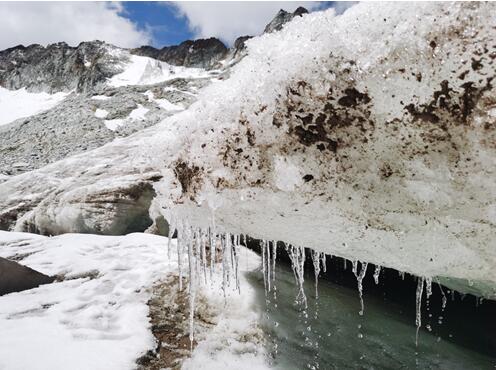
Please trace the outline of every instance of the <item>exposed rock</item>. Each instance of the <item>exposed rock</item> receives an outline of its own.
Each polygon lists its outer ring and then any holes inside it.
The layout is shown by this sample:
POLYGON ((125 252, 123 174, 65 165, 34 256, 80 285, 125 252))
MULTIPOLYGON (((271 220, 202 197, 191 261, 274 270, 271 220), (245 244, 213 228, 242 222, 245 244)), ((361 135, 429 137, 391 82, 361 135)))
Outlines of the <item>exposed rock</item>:
POLYGON ((13 90, 25 87, 31 91, 44 91, 48 92, 69 91, 87 92, 104 85, 107 79, 121 71, 118 63, 123 59, 119 53, 112 52, 120 49, 100 41, 91 42, 83 42, 76 47, 72 47, 63 42, 49 45, 45 47, 35 44, 26 47, 22 45, 0 51, 0 86, 13 90))
POLYGON ((4 258, 0 257, 0 296, 10 293, 17 292, 30 289, 35 288, 41 285, 50 283, 54 281, 54 278, 48 276, 13 261, 10 261, 4 258))
POLYGON ((281 30, 283 25, 291 21, 294 17, 301 16, 308 13, 308 10, 302 7, 298 7, 292 14, 282 9, 280 9, 276 16, 273 18, 269 24, 267 24, 264 30, 264 33, 269 33, 281 30))
POLYGON ((209 78, 203 79, 176 79, 153 85, 106 87, 99 90, 97 96, 106 99, 93 99, 94 93, 82 94, 71 94, 64 101, 48 111, 26 118, 22 118, 7 125, 0 126, 0 174, 13 175, 32 170, 64 158, 99 147, 118 137, 123 137, 153 125, 187 107, 195 101, 198 91, 210 82, 209 78), (148 110, 145 116, 135 120, 130 113, 140 106, 148 110), (107 127, 106 123, 113 120, 119 120, 120 126, 112 130, 107 127), (160 105, 161 99, 165 99, 173 108, 166 109, 160 105), (96 113, 98 110, 105 113, 105 117, 98 117, 96 113))
POLYGON ((228 48, 219 40, 215 38, 208 38, 210 39, 187 40, 178 45, 165 47, 159 49, 149 46, 143 46, 130 51, 136 55, 146 56, 166 62, 172 65, 190 67, 212 69, 221 60, 227 56, 228 48))
POLYGON ((244 56, 246 53, 246 47, 245 42, 250 39, 254 37, 252 36, 241 36, 236 39, 233 46, 233 57, 235 58, 239 58, 240 56, 244 56))

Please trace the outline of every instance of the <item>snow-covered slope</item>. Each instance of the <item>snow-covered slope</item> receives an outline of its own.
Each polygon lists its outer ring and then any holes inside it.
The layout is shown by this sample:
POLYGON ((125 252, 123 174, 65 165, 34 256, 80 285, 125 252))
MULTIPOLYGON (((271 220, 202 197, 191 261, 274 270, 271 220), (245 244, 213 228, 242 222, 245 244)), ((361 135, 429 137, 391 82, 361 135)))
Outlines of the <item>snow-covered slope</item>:
POLYGON ((129 55, 127 60, 121 64, 122 72, 113 76, 108 82, 110 86, 119 87, 129 85, 142 85, 159 83, 176 78, 196 78, 207 77, 213 73, 208 72, 203 69, 195 68, 190 68, 170 65, 164 62, 143 56, 129 55))
POLYGON ((69 94, 61 92, 50 94, 44 92, 36 93, 29 93, 25 88, 17 90, 10 90, 0 87, 0 125, 4 125, 22 117, 26 117, 51 109, 65 98, 69 94))
POLYGON ((216 230, 247 234, 261 239, 278 240, 355 260, 371 262, 426 277, 436 277, 452 287, 492 297, 496 296, 496 253, 492 244, 496 240, 495 115, 495 93, 493 85, 495 45, 495 5, 488 3, 443 3, 399 4, 359 4, 336 18, 331 10, 297 17, 280 32, 248 40, 248 55, 233 68, 230 79, 212 84, 192 107, 154 127, 81 156, 74 157, 22 176, 16 176, 0 184, 0 221, 21 230, 35 229, 61 233, 104 218, 106 223, 114 221, 112 189, 132 186, 146 175, 155 178, 161 170, 162 181, 154 187, 160 195, 151 206, 155 216, 160 209, 169 219, 172 214, 200 228, 215 225, 216 230), (109 212, 92 209, 96 195, 103 210, 108 206, 109 212))

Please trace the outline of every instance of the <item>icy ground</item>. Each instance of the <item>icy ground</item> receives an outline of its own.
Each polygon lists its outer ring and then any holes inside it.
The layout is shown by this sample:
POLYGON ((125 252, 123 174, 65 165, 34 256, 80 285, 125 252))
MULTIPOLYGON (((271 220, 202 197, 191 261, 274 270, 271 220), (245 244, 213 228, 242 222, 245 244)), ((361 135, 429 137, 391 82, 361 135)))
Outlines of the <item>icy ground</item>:
POLYGON ((0 126, 14 121, 19 118, 26 117, 51 109, 63 100, 69 93, 60 92, 53 94, 49 94, 45 92, 35 93, 28 92, 25 88, 13 91, 0 87, 0 126))
MULTIPOLYGON (((19 260, 23 264, 46 274, 59 276, 61 281, 30 290, 0 297, 0 370, 47 369, 86 369, 119 370, 135 368, 137 358, 156 346, 150 327, 147 302, 150 297, 150 289, 154 282, 177 271, 177 257, 174 240, 169 260, 167 250, 167 239, 149 234, 132 234, 116 237, 74 234, 67 234, 51 238, 25 233, 0 232, 0 256, 19 260)), ((226 301, 216 285, 221 278, 221 269, 217 268, 213 285, 202 286, 201 293, 216 313, 216 323, 210 332, 195 334, 199 344, 184 367, 194 369, 207 368, 214 363, 217 368, 226 368, 265 367, 263 350, 245 338, 256 338, 258 313, 254 307, 255 292, 240 273, 242 295, 228 289, 226 301)), ((259 266, 259 259, 252 251, 242 250, 243 261, 240 265, 241 271, 253 270, 259 266)))

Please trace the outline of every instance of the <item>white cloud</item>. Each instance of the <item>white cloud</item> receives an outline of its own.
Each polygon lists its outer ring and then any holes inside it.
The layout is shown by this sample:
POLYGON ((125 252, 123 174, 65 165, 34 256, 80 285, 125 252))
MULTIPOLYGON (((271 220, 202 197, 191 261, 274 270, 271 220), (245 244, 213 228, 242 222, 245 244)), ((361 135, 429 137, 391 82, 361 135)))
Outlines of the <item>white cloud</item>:
POLYGON ((217 37, 231 45, 238 36, 249 35, 258 35, 262 33, 266 24, 269 23, 279 10, 283 9, 289 12, 293 11, 299 6, 303 6, 309 11, 320 6, 318 2, 290 2, 286 1, 276 2, 260 2, 178 2, 174 3, 179 15, 187 18, 190 29, 194 32, 196 37, 202 38, 217 37))
POLYGON ((123 7, 120 3, 98 2, 0 2, 0 12, 1 16, 0 29, 0 50, 20 44, 28 45, 34 43, 45 45, 54 42, 64 41, 71 45, 76 45, 83 41, 102 40, 123 47, 133 47, 149 43, 151 39, 150 33, 137 28, 135 24, 123 16, 123 7))

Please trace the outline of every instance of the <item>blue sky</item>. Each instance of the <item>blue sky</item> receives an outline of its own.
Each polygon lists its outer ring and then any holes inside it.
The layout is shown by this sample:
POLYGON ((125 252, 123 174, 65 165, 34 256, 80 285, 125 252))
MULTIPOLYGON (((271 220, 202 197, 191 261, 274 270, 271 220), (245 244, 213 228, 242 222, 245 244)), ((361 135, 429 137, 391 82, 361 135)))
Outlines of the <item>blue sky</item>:
POLYGON ((62 41, 76 47, 82 41, 102 40, 117 46, 129 48, 145 45, 160 47, 176 44, 188 39, 216 37, 228 45, 232 44, 237 37, 247 35, 255 36, 261 34, 265 26, 281 8, 291 12, 301 5, 311 11, 324 9, 333 6, 339 14, 353 3, 338 2, 268 1, 246 2, 107 2, 100 1, 70 2, 66 1, 10 2, 0 2, 0 13, 2 17, 0 24, 0 50, 21 44, 26 45, 37 44, 46 45, 62 41))
POLYGON ((187 18, 178 16, 177 9, 170 3, 146 2, 123 2, 124 10, 123 16, 130 19, 141 29, 151 32, 153 37, 152 43, 157 47, 172 45, 178 44, 183 41, 194 37, 194 33, 188 28, 187 18))
MULTIPOLYGON (((322 10, 333 6, 335 2, 294 2, 288 6, 288 2, 267 2, 263 4, 255 2, 231 2, 231 4, 206 2, 189 4, 168 2, 143 2, 123 2, 125 11, 121 14, 132 21, 141 29, 151 33, 153 46, 159 47, 177 44, 185 40, 201 37, 216 37, 223 38, 221 34, 194 31, 190 17, 194 16, 194 11, 196 7, 200 11, 211 12, 210 18, 220 23, 230 20, 237 15, 227 8, 233 3, 238 8, 246 9, 251 8, 255 11, 260 11, 260 16, 263 20, 258 26, 258 33, 263 32, 263 27, 276 13, 278 9, 283 8, 287 10, 301 5, 310 10, 322 10), (220 16, 225 13, 225 17, 220 16)), ((238 24, 251 19, 234 19, 238 24)), ((225 37, 223 42, 230 43, 229 37, 225 37)), ((257 27, 248 29, 253 32, 257 27)), ((241 33, 236 36, 245 34, 241 33)))

